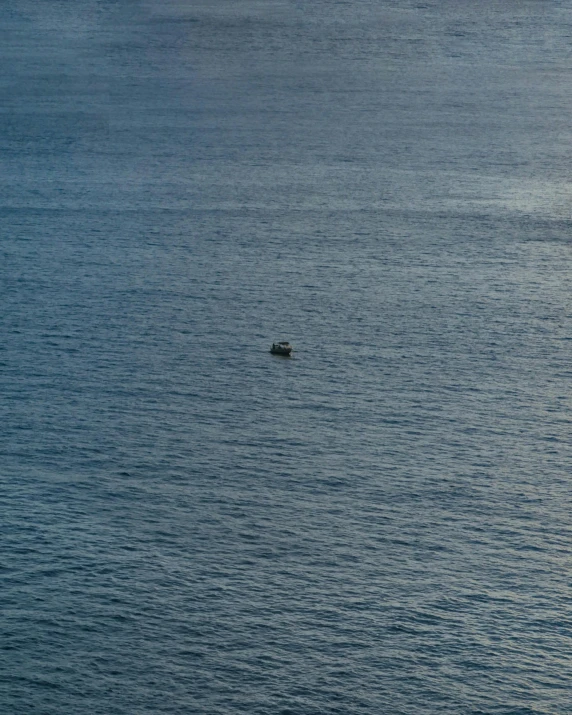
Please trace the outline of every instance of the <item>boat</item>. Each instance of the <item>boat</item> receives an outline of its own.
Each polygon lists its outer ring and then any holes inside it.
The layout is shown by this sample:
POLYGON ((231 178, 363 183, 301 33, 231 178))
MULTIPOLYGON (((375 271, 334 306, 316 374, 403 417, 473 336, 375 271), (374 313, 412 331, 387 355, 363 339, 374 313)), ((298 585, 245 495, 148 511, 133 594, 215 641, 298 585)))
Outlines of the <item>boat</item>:
POLYGON ((270 349, 270 353, 277 355, 290 356, 293 349, 289 342, 285 341, 282 341, 277 343, 273 343, 270 349))

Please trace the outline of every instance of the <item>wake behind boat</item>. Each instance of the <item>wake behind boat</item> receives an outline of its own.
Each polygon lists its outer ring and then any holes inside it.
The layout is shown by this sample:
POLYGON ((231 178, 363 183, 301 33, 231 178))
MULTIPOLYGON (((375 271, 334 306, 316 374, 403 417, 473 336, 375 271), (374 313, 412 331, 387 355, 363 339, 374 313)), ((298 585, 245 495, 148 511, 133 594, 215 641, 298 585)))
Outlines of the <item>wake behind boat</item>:
POLYGON ((282 341, 277 343, 273 343, 270 349, 270 353, 277 355, 290 356, 293 349, 289 342, 285 341, 282 341))

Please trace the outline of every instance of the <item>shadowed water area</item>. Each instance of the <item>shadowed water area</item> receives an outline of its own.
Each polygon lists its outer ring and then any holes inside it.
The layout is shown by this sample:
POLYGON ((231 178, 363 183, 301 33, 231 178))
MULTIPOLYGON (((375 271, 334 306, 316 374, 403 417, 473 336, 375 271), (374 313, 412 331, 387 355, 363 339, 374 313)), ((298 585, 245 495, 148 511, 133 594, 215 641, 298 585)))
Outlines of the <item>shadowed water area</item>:
POLYGON ((572 1, 357 0, 353 2, 224 0, 5 1, 0 8, 0 456, 0 711, 14 715, 179 715, 572 714, 571 499, 571 75, 572 1), (270 343, 292 341, 292 358, 269 355, 270 343))

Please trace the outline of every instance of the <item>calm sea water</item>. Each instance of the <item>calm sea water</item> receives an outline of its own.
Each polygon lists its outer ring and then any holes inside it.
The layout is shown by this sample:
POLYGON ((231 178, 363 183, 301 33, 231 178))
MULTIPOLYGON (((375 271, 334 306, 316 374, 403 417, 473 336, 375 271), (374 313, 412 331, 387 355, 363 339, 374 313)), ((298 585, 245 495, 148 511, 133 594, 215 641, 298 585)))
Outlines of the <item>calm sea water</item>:
POLYGON ((260 0, 10 1, 0 7, 0 327, 1 570, 0 711, 16 715, 240 714, 252 715, 572 713, 571 319, 572 1, 260 0), (292 359, 271 357, 268 345, 283 338, 296 346, 292 359))

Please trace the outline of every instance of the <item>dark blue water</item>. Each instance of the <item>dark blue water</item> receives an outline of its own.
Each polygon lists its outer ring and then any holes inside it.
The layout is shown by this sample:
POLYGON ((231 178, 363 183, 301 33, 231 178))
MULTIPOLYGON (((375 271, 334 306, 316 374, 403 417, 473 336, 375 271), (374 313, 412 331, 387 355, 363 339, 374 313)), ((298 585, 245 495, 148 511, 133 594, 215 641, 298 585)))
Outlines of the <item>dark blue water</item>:
POLYGON ((572 713, 571 343, 572 2, 357 0, 352 3, 238 0, 12 1, 0 7, 0 446, 1 568, 0 711, 16 715, 247 714, 251 715, 572 713), (283 338, 296 346, 291 360, 268 354, 270 342, 283 338))

